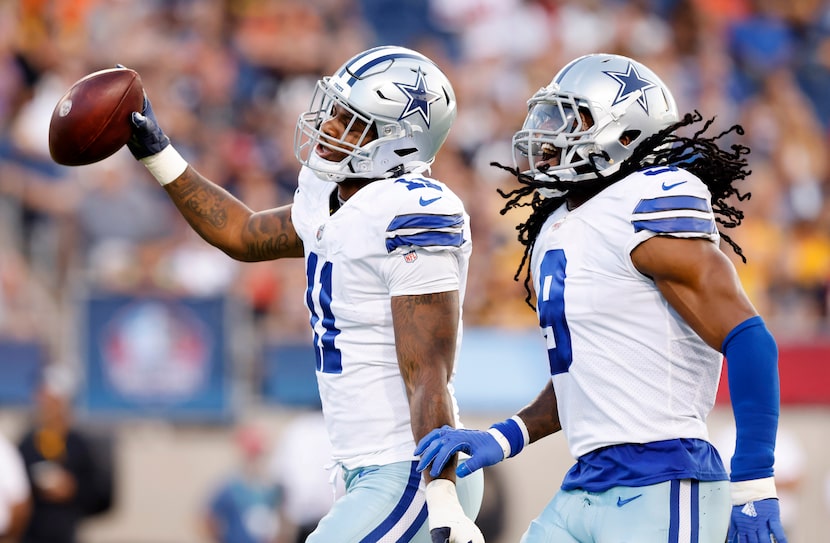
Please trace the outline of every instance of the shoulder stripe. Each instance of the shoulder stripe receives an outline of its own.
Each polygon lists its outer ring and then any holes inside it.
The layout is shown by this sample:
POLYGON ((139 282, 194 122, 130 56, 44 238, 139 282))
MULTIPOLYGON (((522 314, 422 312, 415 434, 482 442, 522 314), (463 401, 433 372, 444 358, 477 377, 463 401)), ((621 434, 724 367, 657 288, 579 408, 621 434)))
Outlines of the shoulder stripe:
POLYGON ((409 229, 429 229, 458 227, 464 223, 463 215, 459 213, 451 215, 431 214, 415 214, 399 215, 393 218, 386 230, 388 232, 404 228, 409 229))
POLYGON ((400 247, 410 246, 427 247, 460 247, 464 242, 464 229, 465 219, 463 214, 424 214, 416 213, 395 216, 387 228, 386 248, 390 253, 400 247))
POLYGON ((706 199, 698 197, 686 195, 668 196, 641 200, 634 209, 634 213, 644 213, 675 210, 692 210, 706 212, 711 211, 710 203, 706 199))
POLYGON ((636 233, 645 230, 661 234, 675 234, 686 233, 711 235, 717 231, 714 219, 711 218, 707 219, 687 217, 671 217, 667 218, 659 218, 647 220, 636 220, 632 222, 636 233))
POLYGON ((464 242, 464 238, 462 233, 458 233, 434 231, 427 231, 409 235, 397 235, 386 239, 386 248, 389 253, 400 247, 412 246, 423 247, 434 247, 438 246, 453 247, 460 247, 464 242))

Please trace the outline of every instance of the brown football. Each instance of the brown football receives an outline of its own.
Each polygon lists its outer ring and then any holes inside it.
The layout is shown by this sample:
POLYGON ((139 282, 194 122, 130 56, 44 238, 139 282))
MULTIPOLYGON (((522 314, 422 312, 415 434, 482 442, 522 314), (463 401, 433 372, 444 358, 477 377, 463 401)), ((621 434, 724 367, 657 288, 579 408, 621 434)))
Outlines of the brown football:
POLYGON ((58 102, 52 114, 49 130, 49 150, 54 161, 62 165, 73 166, 89 164, 103 160, 113 154, 126 144, 131 134, 131 112, 142 111, 144 96, 143 85, 137 72, 127 68, 113 68, 92 73, 75 82, 58 102))

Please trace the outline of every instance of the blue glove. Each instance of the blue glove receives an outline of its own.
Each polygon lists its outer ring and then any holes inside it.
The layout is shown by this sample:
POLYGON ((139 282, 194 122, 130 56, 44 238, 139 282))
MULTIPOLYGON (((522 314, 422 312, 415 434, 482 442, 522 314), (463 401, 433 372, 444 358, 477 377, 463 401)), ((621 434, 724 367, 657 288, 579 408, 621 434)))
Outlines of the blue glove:
POLYGON ((142 112, 133 112, 131 119, 133 127, 132 135, 127 143, 127 147, 136 159, 142 159, 159 153, 170 144, 170 139, 164 133, 159 126, 153 111, 151 103, 145 94, 142 112))
POLYGON ((787 542, 780 519, 779 502, 775 497, 758 501, 750 502, 744 505, 733 506, 727 539, 727 543, 765 543, 772 542, 783 543, 787 542))
POLYGON ((417 471, 423 471, 432 463, 429 474, 437 478, 445 466, 457 452, 463 452, 468 454, 472 457, 459 464, 456 470, 457 476, 464 477, 483 467, 492 465, 504 460, 505 454, 503 449, 492 435, 486 431, 463 429, 456 429, 447 425, 432 431, 421 439, 416 448, 415 455, 421 455, 421 459, 417 467, 417 471))

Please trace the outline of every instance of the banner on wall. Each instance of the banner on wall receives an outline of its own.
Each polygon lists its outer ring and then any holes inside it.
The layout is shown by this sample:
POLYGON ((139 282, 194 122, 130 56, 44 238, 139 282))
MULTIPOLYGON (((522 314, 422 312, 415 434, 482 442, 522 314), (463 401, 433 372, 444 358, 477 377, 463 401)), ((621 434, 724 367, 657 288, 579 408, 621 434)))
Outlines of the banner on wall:
POLYGON ((0 338, 0 405, 21 406, 29 405, 33 400, 36 388, 40 379, 40 372, 46 361, 46 348, 36 341, 23 341, 0 338))
POLYGON ((230 377, 228 369, 228 350, 227 301, 222 298, 158 298, 114 296, 92 297, 85 302, 85 350, 86 376, 79 403, 90 415, 147 417, 204 421, 220 421, 230 417, 230 377))
POLYGON ((286 406, 304 408, 317 408, 321 406, 315 368, 316 364, 315 350, 310 340, 302 343, 276 344, 266 344, 263 349, 262 394, 264 402, 280 404, 286 406))

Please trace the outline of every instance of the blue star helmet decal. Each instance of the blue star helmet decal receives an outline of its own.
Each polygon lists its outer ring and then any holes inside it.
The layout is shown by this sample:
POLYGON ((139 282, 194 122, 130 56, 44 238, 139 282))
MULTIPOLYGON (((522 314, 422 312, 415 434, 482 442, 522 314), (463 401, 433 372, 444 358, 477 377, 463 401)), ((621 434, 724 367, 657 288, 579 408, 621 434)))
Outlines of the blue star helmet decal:
POLYGON ((440 94, 430 91, 427 87, 423 72, 418 68, 416 81, 413 85, 401 83, 394 84, 407 96, 408 102, 398 120, 401 120, 416 113, 420 114, 429 128, 430 122, 430 104, 440 99, 440 94))
POLYGON ((633 64, 629 63, 626 73, 605 71, 604 73, 614 79, 621 85, 612 106, 621 102, 640 89, 643 93, 638 97, 637 102, 643 109, 648 114, 648 103, 646 99, 645 92, 649 89, 654 88, 658 85, 650 81, 641 77, 633 64))

